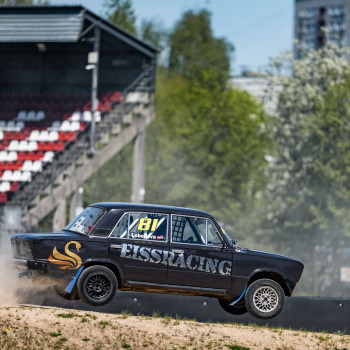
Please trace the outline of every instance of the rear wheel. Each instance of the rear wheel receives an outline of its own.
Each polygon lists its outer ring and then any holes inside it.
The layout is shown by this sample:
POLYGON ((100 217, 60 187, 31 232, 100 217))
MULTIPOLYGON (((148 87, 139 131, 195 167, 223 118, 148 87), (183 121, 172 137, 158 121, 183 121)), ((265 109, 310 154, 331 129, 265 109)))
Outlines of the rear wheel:
POLYGON ((111 301, 118 287, 117 279, 113 272, 109 269, 103 266, 96 265, 84 269, 79 278, 77 282, 77 286, 79 295, 82 301, 83 301, 89 305, 96 306, 101 306, 105 305, 111 301))
POLYGON ((278 315, 282 310, 284 305, 285 297, 284 292, 281 286, 276 282, 272 280, 268 279, 261 279, 252 283, 248 288, 245 295, 245 304, 247 309, 249 313, 258 318, 267 319, 272 318, 278 315))
POLYGON ((247 311, 245 304, 244 298, 242 298, 242 299, 235 304, 235 305, 232 306, 228 305, 234 301, 235 300, 218 299, 220 306, 227 312, 234 315, 242 315, 248 312, 247 311))

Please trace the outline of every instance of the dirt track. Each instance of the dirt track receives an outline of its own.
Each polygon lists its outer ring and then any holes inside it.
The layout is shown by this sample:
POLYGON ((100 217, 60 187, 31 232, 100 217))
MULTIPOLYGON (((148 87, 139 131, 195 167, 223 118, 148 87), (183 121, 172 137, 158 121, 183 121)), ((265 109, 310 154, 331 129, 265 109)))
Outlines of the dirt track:
POLYGON ((256 349, 263 350, 271 349, 290 350, 309 349, 350 350, 350 336, 295 331, 279 329, 271 329, 254 326, 244 326, 233 324, 205 324, 191 321, 168 318, 137 316, 132 316, 125 314, 109 314, 79 311, 48 307, 28 306, 0 306, 0 349, 7 349, 114 349, 230 349, 237 350, 256 349))

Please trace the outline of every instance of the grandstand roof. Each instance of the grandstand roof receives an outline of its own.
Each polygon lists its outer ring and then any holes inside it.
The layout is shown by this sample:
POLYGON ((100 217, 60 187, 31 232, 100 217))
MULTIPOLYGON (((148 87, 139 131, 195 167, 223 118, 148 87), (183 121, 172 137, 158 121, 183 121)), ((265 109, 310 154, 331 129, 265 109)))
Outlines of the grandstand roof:
POLYGON ((145 54, 148 56, 154 56, 157 51, 156 49, 133 36, 81 6, 16 6, 14 7, 0 7, 0 42, 28 42, 43 43, 47 42, 66 43, 71 43, 78 42, 83 37, 86 32, 86 21, 91 27, 98 26, 102 30, 108 33, 145 54))

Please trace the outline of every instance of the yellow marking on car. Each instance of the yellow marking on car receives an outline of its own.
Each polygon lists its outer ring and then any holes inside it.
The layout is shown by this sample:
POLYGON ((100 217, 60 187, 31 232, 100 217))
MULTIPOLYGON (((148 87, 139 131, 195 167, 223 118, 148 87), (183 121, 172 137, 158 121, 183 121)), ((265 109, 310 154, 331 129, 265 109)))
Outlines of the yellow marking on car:
POLYGON ((69 250, 69 246, 74 244, 77 251, 81 248, 81 244, 75 241, 71 241, 67 243, 65 247, 65 251, 66 255, 64 255, 59 252, 58 251, 56 247, 53 250, 52 254, 49 256, 48 261, 53 264, 60 265, 62 265, 58 267, 61 269, 77 269, 81 267, 82 261, 80 257, 76 254, 72 252, 69 250))

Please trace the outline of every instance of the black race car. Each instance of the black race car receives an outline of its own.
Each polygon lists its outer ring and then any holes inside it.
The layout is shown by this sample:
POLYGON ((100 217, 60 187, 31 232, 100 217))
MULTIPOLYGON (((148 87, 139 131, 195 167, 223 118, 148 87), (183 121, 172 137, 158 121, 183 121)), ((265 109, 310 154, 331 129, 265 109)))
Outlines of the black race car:
POLYGON ((12 264, 24 271, 20 274, 40 279, 48 279, 60 296, 71 300, 80 299, 89 305, 102 306, 110 302, 117 290, 167 293, 213 297, 218 298, 221 307, 231 314, 238 315, 248 312, 259 318, 272 318, 281 312, 284 304, 285 296, 290 296, 303 271, 303 264, 290 258, 265 252, 241 248, 228 237, 212 215, 202 211, 176 207, 121 203, 97 203, 89 206, 64 229, 57 233, 31 233, 14 235, 11 239, 13 254, 12 264))

